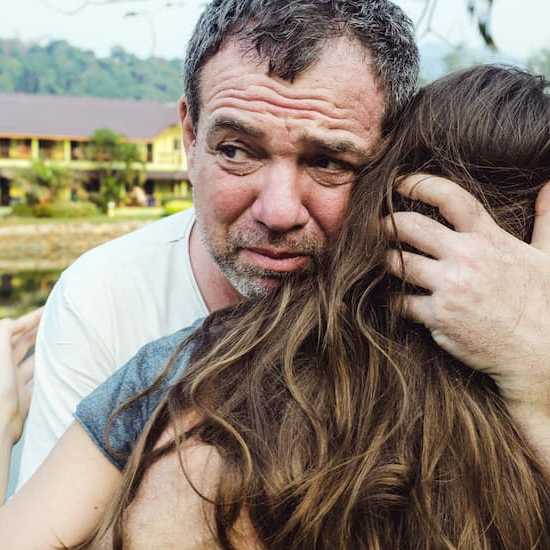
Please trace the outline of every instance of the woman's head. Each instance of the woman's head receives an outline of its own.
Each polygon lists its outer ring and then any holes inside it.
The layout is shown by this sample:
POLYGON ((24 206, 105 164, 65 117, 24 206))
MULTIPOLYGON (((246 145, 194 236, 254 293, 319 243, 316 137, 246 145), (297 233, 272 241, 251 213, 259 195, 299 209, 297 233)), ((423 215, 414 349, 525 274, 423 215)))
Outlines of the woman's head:
MULTIPOLYGON (((543 183, 550 180, 550 107, 549 84, 544 79, 516 69, 493 66, 480 66, 442 78, 421 90, 402 115, 394 130, 385 158, 379 165, 380 170, 393 172, 401 176, 420 171, 448 178, 463 186, 486 206, 497 222, 523 240, 528 239, 532 226, 533 200, 543 183)), ((363 181, 369 185, 373 185, 368 173, 363 181)), ((361 193, 360 185, 355 192, 361 193)))
MULTIPOLYGON (((403 177, 420 172, 446 178, 462 186, 479 201, 502 228, 519 239, 529 241, 533 228, 535 199, 542 186, 550 180, 550 82, 517 69, 487 65, 476 67, 444 77, 421 89, 402 113, 379 156, 364 172, 352 191, 348 215, 339 241, 332 256, 328 271, 333 279, 332 291, 337 302, 355 286, 351 282, 381 267, 388 248, 400 247, 399 243, 389 242, 380 220, 384 216, 400 210, 420 212, 448 225, 436 209, 426 204, 405 198, 394 192, 403 177)), ((391 281, 392 290, 403 290, 403 286, 391 281)))
POLYGON ((550 103, 542 80, 512 69, 482 67, 444 78, 421 91, 405 111, 381 155, 355 185, 343 234, 318 277, 287 283, 266 298, 211 315, 194 339, 195 352, 182 380, 171 391, 148 427, 125 475, 126 483, 112 518, 120 521, 144 473, 161 453, 152 450, 162 431, 184 411, 196 411, 204 420, 188 433, 219 449, 225 471, 214 506, 217 533, 222 547, 230 550, 232 530, 241 514, 247 514, 260 542, 269 549, 468 550, 550 548, 550 495, 548 481, 533 454, 515 427, 491 379, 467 368, 436 347, 427 331, 400 318, 399 304, 389 294, 401 288, 387 273, 383 262, 390 243, 382 228, 382 218, 398 207, 419 210, 438 216, 421 205, 399 199, 393 193, 400 177, 420 170, 454 179, 477 197, 501 225, 525 240, 530 236, 535 195, 545 181, 550 180, 550 103))

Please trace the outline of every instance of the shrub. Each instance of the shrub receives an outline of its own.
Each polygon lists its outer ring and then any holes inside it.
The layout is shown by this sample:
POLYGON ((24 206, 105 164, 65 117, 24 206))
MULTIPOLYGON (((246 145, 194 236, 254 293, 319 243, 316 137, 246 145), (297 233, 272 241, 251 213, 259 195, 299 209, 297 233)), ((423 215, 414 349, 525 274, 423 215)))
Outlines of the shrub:
POLYGON ((164 207, 166 203, 174 201, 187 201, 192 200, 190 195, 188 194, 184 195, 178 194, 164 194, 157 197, 157 199, 159 204, 164 207))
POLYGON ((102 212, 107 212, 108 208, 108 201, 106 197, 102 194, 98 192, 90 192, 88 198, 89 201, 94 205, 102 212))
POLYGON ((166 216, 174 214, 191 208, 193 204, 191 200, 183 200, 173 200, 169 201, 164 204, 164 208, 163 215, 166 216))
POLYGON ((81 218, 94 216, 98 214, 98 210, 96 206, 89 202, 55 202, 36 206, 32 209, 35 217, 42 218, 81 218))
POLYGON ((16 203, 11 208, 11 216, 29 217, 33 217, 34 215, 33 211, 33 207, 25 203, 16 203))

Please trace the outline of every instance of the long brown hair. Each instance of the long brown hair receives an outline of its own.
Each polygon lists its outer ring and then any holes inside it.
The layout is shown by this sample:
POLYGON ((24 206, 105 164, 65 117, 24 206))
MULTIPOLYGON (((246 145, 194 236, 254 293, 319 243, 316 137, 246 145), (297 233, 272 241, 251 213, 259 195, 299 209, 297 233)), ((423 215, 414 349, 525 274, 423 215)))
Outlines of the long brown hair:
MULTIPOLYGON (((421 170, 450 178, 478 197, 501 226, 522 240, 530 239, 535 198, 543 183, 550 179, 550 101, 544 80, 516 70, 487 65, 449 76, 423 88, 404 112, 381 157, 372 163, 354 186, 342 235, 313 277, 288 281, 267 297, 212 314, 187 345, 193 346, 193 357, 181 381, 172 387, 151 419, 127 466, 120 494, 103 527, 114 526, 113 548, 122 548, 123 514, 134 498, 145 473, 154 462, 181 444, 179 440, 155 449, 161 434, 186 412, 196 411, 202 420, 183 437, 197 437, 218 450, 223 462, 223 474, 214 501, 214 529, 221 549, 235 549, 233 534, 238 518, 246 513, 260 545, 273 550, 408 550, 417 549, 478 550, 550 548, 550 487, 544 470, 512 420, 493 380, 464 366, 435 345, 426 329, 402 319, 400 302, 389 297, 405 287, 388 275, 384 265, 389 244, 380 220, 395 209, 394 190, 398 177, 421 170)), ((437 214, 415 203, 399 200, 399 207, 437 214)))

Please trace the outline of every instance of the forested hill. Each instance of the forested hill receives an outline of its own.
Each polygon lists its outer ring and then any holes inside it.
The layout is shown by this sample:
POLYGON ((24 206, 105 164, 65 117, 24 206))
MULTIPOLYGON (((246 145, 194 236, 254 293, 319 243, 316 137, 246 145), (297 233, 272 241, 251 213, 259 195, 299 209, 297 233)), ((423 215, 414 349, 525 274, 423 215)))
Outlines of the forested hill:
POLYGON ((55 41, 43 46, 35 44, 26 44, 18 40, 8 39, 0 39, 0 93, 12 93, 16 92, 36 94, 71 95, 154 100, 163 101, 175 101, 180 97, 182 89, 181 70, 181 60, 167 60, 159 58, 141 59, 118 47, 112 49, 110 57, 98 58, 93 52, 74 47, 64 41, 55 41))
MULTIPOLYGON (((109 57, 99 58, 91 51, 77 48, 64 41, 54 41, 46 45, 26 43, 19 40, 0 38, 0 93, 11 93, 16 92, 38 94, 71 95, 154 100, 166 102, 178 100, 182 91, 182 60, 157 58, 141 59, 118 47, 113 48, 109 57)), ((422 82, 427 82, 450 71, 464 68, 473 64, 492 62, 517 64, 518 60, 486 50, 461 47, 454 48, 433 41, 422 43, 422 82)), ((544 74, 550 79, 550 49, 544 49, 520 63, 538 74, 544 74)))

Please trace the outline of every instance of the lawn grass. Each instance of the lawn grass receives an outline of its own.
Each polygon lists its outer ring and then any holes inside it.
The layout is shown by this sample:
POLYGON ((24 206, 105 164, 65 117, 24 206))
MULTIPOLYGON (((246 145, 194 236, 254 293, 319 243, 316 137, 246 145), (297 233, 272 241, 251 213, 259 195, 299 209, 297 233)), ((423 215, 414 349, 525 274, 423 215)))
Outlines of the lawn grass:
POLYGON ((116 223, 131 221, 149 221, 156 220, 162 217, 163 208, 120 208, 115 211, 113 216, 108 216, 104 214, 82 218, 47 218, 27 217, 13 216, 9 215, 10 209, 6 207, 0 207, 0 226, 19 225, 52 224, 68 224, 89 223, 93 224, 116 223))

